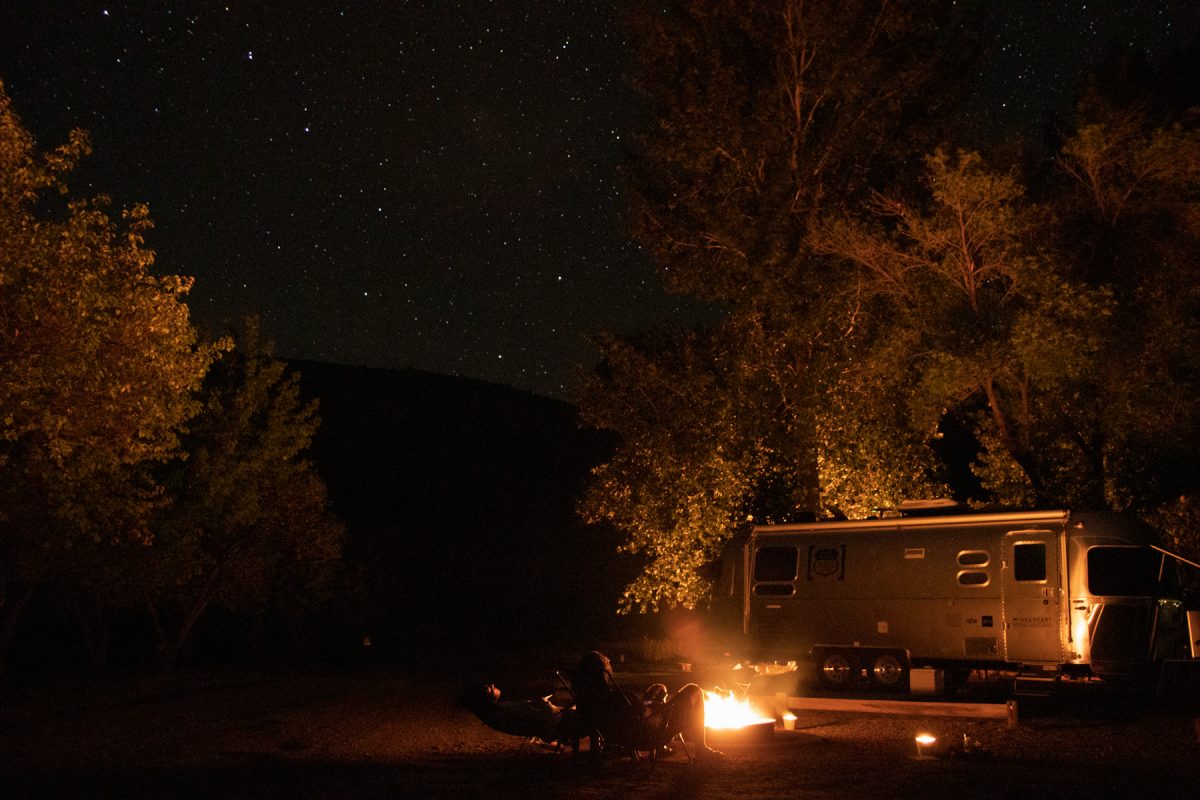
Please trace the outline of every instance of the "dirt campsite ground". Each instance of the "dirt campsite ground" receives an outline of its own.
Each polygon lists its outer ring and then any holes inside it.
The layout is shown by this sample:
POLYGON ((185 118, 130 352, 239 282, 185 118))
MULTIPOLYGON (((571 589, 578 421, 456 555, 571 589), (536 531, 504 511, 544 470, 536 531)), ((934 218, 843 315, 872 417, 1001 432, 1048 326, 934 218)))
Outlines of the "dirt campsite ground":
MULTIPOLYGON (((596 768, 587 759, 522 742, 488 728, 458 706, 455 698, 468 682, 493 679, 511 697, 531 697, 554 688, 554 669, 568 665, 510 657, 466 659, 444 654, 410 663, 369 664, 347 669, 281 673, 215 672, 85 681, 39 677, 8 681, 0 698, 0 798, 288 798, 491 798, 862 798, 1193 798, 1200 778, 1200 709, 1195 704, 1097 691, 1065 700, 1022 702, 1020 724, 1011 728, 1005 721, 848 713, 801 713, 795 731, 778 731, 762 742, 720 742, 726 758, 714 763, 608 761, 596 768), (914 736, 923 731, 938 737, 925 759, 916 759, 914 736), (964 734, 975 744, 972 753, 960 752, 964 734)), ((675 688, 689 679, 719 680, 713 675, 622 665, 617 677, 630 688, 662 679, 675 688)))

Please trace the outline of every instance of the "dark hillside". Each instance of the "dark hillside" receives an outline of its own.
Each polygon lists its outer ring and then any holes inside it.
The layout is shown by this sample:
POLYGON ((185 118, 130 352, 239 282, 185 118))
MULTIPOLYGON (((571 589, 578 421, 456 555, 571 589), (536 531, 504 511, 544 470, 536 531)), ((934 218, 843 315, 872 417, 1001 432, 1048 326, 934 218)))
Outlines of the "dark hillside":
POLYGON ((603 435, 578 428, 576 409, 567 403, 498 385, 413 370, 385 370, 293 361, 306 396, 319 398, 321 423, 312 454, 329 487, 334 510, 347 526, 346 560, 361 576, 360 608, 364 630, 383 646, 433 641, 460 641, 467 636, 503 641, 568 640, 590 635, 612 619, 616 598, 629 577, 628 566, 618 559, 612 533, 583 527, 573 511, 588 470, 602 459, 611 443, 603 435))

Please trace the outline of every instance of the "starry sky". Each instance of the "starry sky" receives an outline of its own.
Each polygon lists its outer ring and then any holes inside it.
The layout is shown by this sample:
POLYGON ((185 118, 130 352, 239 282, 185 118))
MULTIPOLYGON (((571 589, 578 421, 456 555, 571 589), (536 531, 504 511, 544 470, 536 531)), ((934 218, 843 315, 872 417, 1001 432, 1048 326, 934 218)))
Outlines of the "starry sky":
MULTIPOLYGON (((595 361, 591 339, 603 331, 628 331, 704 318, 706 309, 664 293, 646 256, 622 234, 625 206, 617 175, 631 137, 647 120, 622 78, 629 59, 614 0, 241 1, 140 3, 8 0, 0 4, 0 75, 18 112, 44 148, 60 142, 72 126, 90 130, 96 151, 74 181, 80 194, 109 193, 118 206, 147 201, 158 227, 151 238, 160 269, 197 278, 189 300, 196 322, 218 332, 242 314, 257 313, 282 356, 383 367, 411 367, 504 383, 539 394, 566 396, 576 371, 595 361)), ((1020 126, 1052 109, 1068 110, 1083 67, 1115 43, 1161 52, 1195 37, 1200 5, 1191 0, 1084 2, 1008 0, 991 4, 987 60, 974 80, 992 126, 1020 126)))

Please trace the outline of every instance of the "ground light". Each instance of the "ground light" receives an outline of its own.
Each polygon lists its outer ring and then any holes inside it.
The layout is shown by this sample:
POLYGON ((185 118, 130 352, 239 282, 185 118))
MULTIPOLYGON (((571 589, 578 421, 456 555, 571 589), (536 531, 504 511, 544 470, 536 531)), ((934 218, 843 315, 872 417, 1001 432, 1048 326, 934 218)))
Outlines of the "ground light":
POLYGON ((938 740, 933 735, 926 733, 920 733, 915 736, 916 748, 916 759, 921 760, 929 760, 936 757, 925 754, 925 748, 933 744, 938 740))

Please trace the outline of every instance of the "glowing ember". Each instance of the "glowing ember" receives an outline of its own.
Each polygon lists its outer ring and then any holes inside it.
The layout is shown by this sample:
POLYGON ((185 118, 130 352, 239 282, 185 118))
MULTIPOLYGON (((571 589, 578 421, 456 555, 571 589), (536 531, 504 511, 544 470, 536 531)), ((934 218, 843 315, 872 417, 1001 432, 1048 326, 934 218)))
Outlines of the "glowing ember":
POLYGON ((716 689, 712 691, 704 691, 705 724, 708 729, 738 729, 754 725, 774 723, 774 718, 765 716, 752 707, 746 699, 739 699, 731 691, 716 689))

